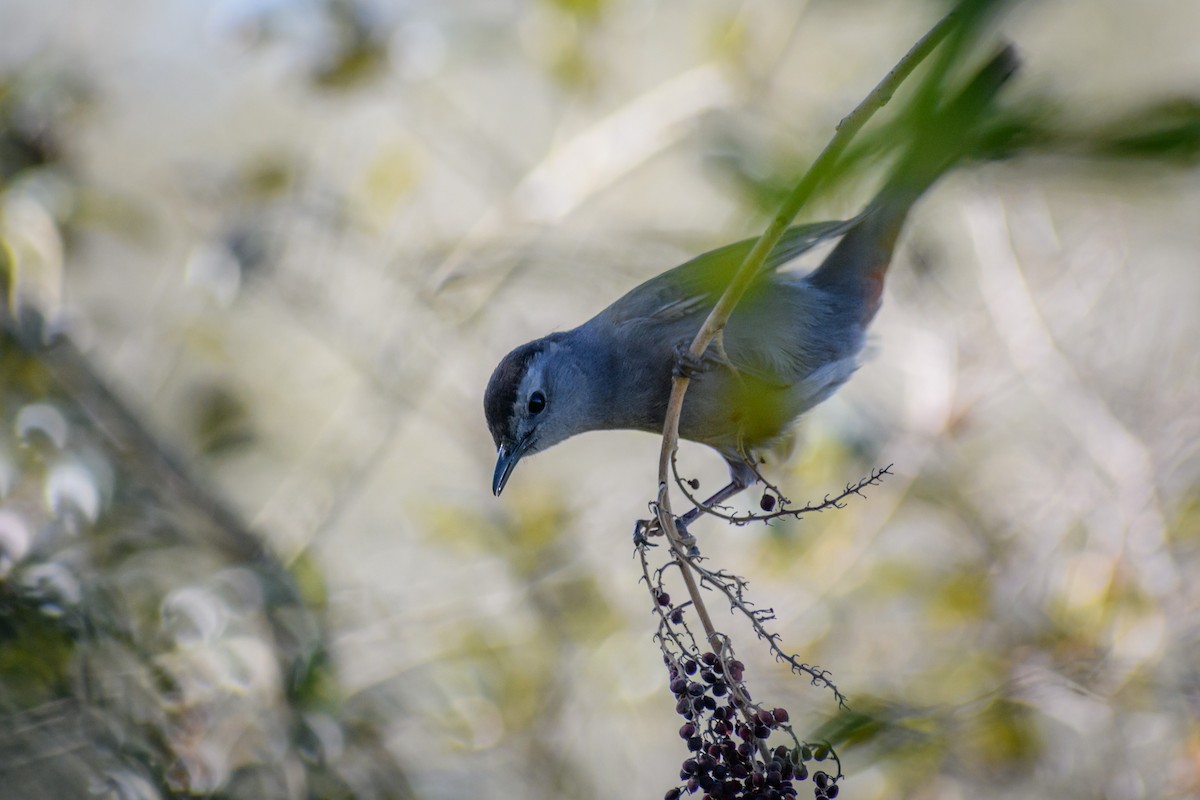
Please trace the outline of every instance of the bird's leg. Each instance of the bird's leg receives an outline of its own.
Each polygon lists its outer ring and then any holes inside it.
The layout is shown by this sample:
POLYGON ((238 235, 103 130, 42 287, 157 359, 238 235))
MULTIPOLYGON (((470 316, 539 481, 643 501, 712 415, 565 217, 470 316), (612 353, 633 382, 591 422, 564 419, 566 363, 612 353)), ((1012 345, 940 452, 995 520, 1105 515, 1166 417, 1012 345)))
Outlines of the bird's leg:
POLYGON ((736 373, 739 371, 730 359, 725 349, 724 342, 724 329, 720 329, 715 335, 710 345, 718 360, 723 365, 728 367, 736 373))
POLYGON ((684 529, 702 514, 705 509, 719 505, 755 483, 758 479, 756 472, 747 459, 743 458, 736 460, 726 458, 730 471, 730 482, 698 506, 694 507, 678 519, 678 525, 684 529))
MULTIPOLYGON (((759 478, 749 456, 744 455, 737 458, 725 457, 730 470, 730 482, 703 502, 676 519, 676 526, 681 538, 681 544, 688 549, 689 557, 695 557, 700 555, 694 536, 688 531, 688 526, 693 522, 707 509, 717 506, 755 483, 759 478)), ((636 521, 633 539, 635 546, 653 546, 649 541, 649 537, 661 535, 662 531, 656 519, 636 521)))
POLYGON ((710 346, 715 353, 718 361, 730 370, 738 383, 744 386, 745 382, 741 371, 732 361, 729 357, 725 349, 724 342, 724 329, 720 329, 716 334, 710 346))

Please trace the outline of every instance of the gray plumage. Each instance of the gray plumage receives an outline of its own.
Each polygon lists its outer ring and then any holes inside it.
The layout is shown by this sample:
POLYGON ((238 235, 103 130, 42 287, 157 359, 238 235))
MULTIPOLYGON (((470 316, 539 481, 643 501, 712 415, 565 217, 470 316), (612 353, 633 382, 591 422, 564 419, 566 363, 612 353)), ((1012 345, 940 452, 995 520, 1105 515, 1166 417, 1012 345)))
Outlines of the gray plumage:
MULTIPOLYGON (((711 499, 717 503, 754 481, 754 471, 747 465, 755 451, 774 442, 799 415, 831 396, 855 371, 868 326, 879 307, 884 277, 911 205, 965 152, 971 132, 984 108, 1015 67, 1015 57, 1007 49, 985 67, 956 100, 948 104, 898 164, 891 178, 863 213, 852 220, 798 226, 788 230, 732 314, 723 335, 723 351, 710 346, 688 389, 680 422, 680 437, 714 447, 729 463, 732 483, 711 499), (836 245, 816 270, 804 276, 781 268, 821 242, 839 237, 836 245)), ((499 363, 484 393, 486 423, 499 450, 492 490, 499 495, 518 460, 586 430, 631 429, 661 433, 677 354, 685 349, 755 242, 746 240, 703 254, 634 288, 581 326, 539 339, 517 348, 499 363)))
MULTIPOLYGON (((537 340, 512 351, 498 366, 484 395, 488 424, 497 446, 518 457, 541 451, 573 435, 591 430, 630 429, 661 433, 677 352, 686 348, 754 241, 748 240, 702 255, 637 287, 581 326, 537 340)), ((777 269, 821 241, 866 222, 858 220, 792 228, 771 256, 768 271, 752 285, 732 315, 723 336, 725 358, 710 351, 687 393, 680 425, 681 437, 712 446, 738 471, 750 452, 775 440, 797 416, 831 395, 855 370, 867 326, 879 302, 873 287, 850 290, 820 286, 820 270, 806 277, 777 269)), ((497 472, 497 494, 507 476, 503 468, 497 472)))

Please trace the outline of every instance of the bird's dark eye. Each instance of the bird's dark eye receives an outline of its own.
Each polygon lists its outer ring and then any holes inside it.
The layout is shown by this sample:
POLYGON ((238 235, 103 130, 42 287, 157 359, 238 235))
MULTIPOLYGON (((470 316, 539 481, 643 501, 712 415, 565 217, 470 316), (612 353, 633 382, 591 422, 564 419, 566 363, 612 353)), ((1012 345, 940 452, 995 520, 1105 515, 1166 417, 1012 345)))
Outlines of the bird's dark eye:
POLYGON ((540 391, 535 391, 530 397, 528 403, 528 410, 530 414, 538 414, 543 411, 546 405, 546 399, 544 394, 540 391))

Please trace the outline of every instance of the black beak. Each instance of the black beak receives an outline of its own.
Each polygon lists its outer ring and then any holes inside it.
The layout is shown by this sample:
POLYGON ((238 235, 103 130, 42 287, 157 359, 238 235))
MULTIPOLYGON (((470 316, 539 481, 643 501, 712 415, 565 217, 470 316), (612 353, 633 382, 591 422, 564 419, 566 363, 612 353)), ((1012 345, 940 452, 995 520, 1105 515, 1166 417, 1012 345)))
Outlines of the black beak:
POLYGON ((527 436, 513 445, 503 444, 499 446, 493 481, 493 494, 498 497, 502 492, 513 470, 530 443, 531 438, 527 436))

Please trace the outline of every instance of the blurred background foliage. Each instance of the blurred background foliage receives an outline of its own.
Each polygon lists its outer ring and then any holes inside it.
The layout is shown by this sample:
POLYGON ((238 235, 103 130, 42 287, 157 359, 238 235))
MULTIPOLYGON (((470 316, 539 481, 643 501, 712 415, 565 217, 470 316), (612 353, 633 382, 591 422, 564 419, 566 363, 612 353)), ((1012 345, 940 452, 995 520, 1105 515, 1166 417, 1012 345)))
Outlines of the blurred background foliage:
MULTIPOLYGON (((489 370, 512 345, 582 320, 637 282, 707 248, 754 234, 842 117, 945 9, 937 2, 633 2, 629 0, 221 0, 19 1, 0 4, 0 233, 6 306, 0 350, 0 797, 658 797, 674 780, 682 746, 629 536, 654 488, 656 440, 627 432, 582 437, 524 464, 501 501, 488 492, 493 455, 479 404, 489 370)), ((842 511, 763 529, 696 526, 713 561, 751 578, 754 599, 775 608, 784 648, 831 670, 852 711, 773 664, 732 616, 728 619, 757 700, 787 707, 799 728, 840 744, 848 797, 1195 797, 1200 787, 1200 270, 1200 55, 1194 2, 1013 4, 994 24, 1024 58, 989 162, 949 176, 918 207, 905 236, 866 363, 850 385, 804 422, 792 451, 767 467, 793 499, 820 497, 888 462, 896 474, 842 511)), ((892 108, 856 144, 857 168, 804 212, 807 219, 854 214, 878 181, 901 129, 892 108)), ((708 486, 722 475, 711 454, 687 446, 681 462, 708 486)))

